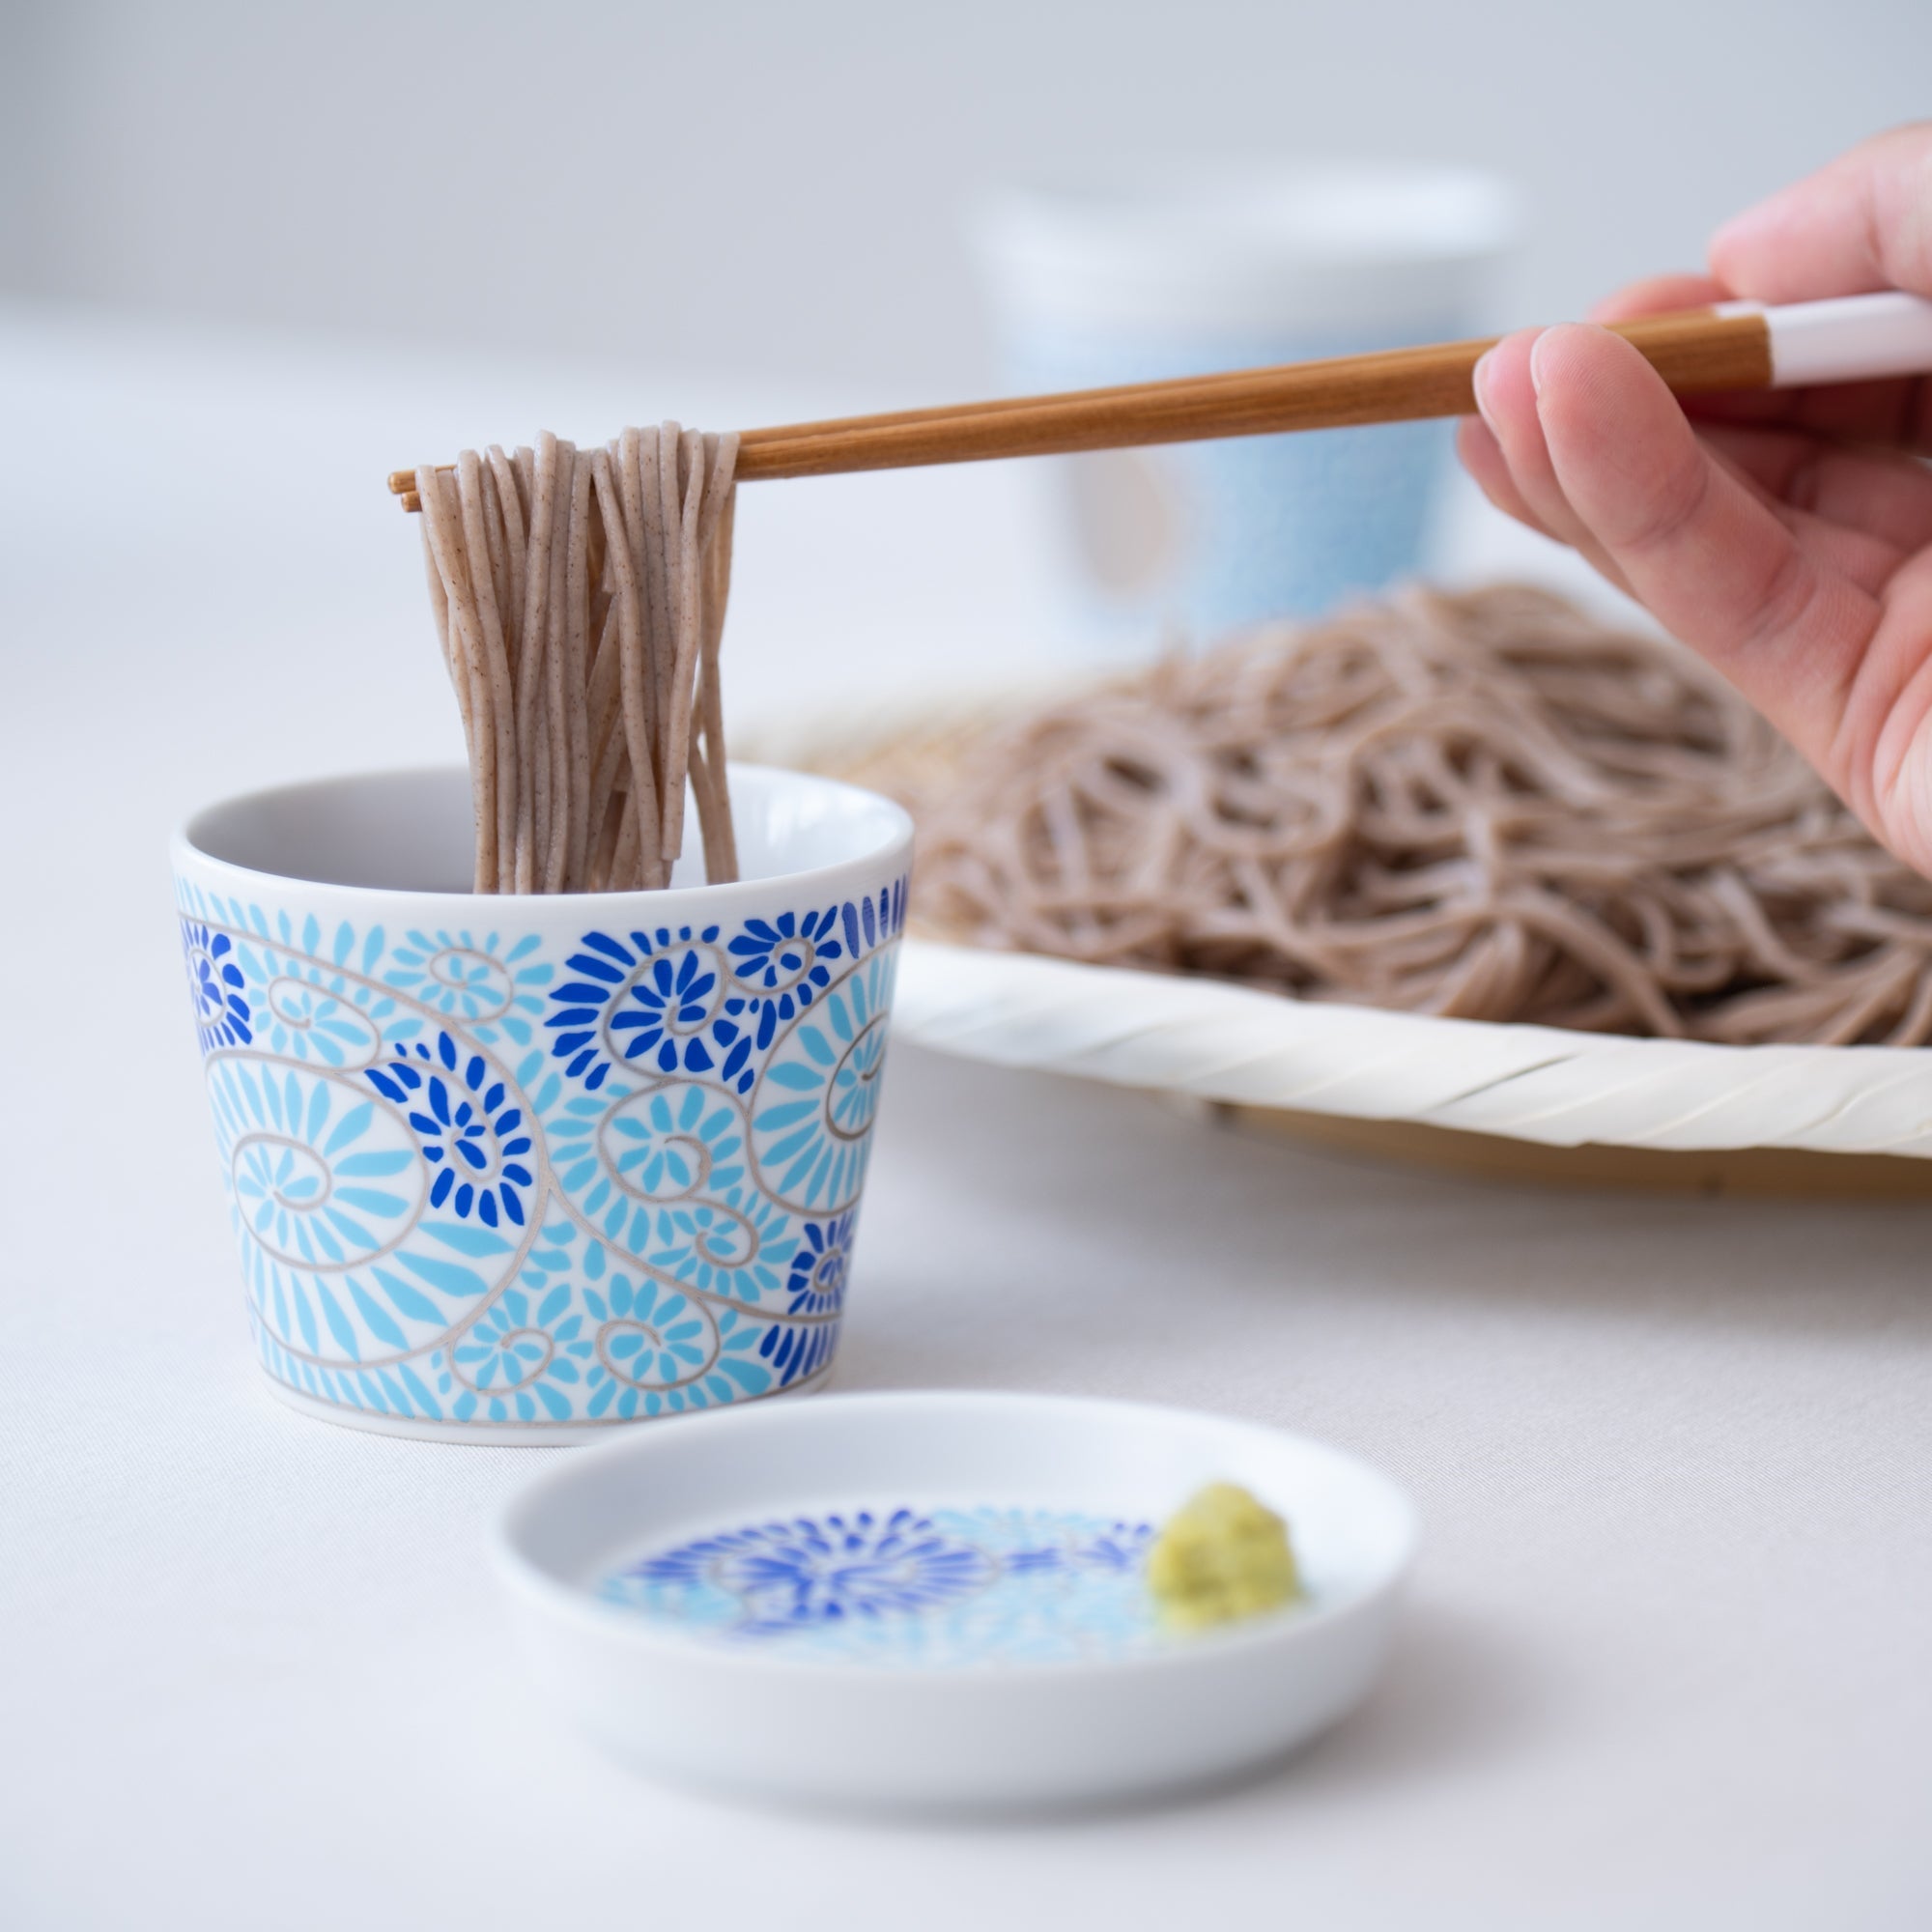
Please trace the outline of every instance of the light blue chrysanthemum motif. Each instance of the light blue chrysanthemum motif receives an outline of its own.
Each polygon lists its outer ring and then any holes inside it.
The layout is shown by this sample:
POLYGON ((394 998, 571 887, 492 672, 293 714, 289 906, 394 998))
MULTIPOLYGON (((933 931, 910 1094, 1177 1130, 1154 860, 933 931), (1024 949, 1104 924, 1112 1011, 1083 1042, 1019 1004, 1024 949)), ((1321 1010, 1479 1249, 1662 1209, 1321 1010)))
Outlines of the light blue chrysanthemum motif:
POLYGON ((182 921, 182 938, 198 1037, 204 1055, 222 1047, 248 1045, 253 1037, 251 1006, 246 996, 245 979, 229 933, 213 930, 197 920, 182 921))
MULTIPOLYGON (((347 1071, 370 1064, 383 1049, 385 1029, 402 1017, 405 1032, 416 1030, 413 1022, 380 986, 333 960, 303 950, 298 941, 304 939, 320 949, 323 937, 315 921, 303 934, 288 933, 279 938, 244 931, 237 933, 237 953, 255 1000, 257 1048, 279 1057, 347 1071)), ((349 957, 355 943, 347 925, 337 928, 333 950, 349 957)))
POLYGON ((306 1267, 337 1268, 367 1261, 393 1248, 420 1215, 425 1190, 412 1140, 388 1111, 380 1110, 347 1081, 275 1064, 252 1055, 224 1056, 212 1071, 237 1199, 253 1241, 274 1259, 306 1267))
POLYGON ((650 1552, 607 1576, 598 1586, 603 1600, 696 1636, 845 1662, 949 1666, 1064 1662, 1149 1654, 1176 1639, 1161 1624, 1144 1574, 1152 1526, 1081 1510, 994 1506, 856 1509, 784 1521, 734 1526, 650 1552))
POLYGON ((743 1179, 744 1121, 736 1103, 696 1082, 667 1081, 620 1097, 603 1114, 594 1130, 596 1155, 615 1185, 634 1200, 652 1204, 682 1199, 701 1190, 730 1187, 743 1179))
POLYGON ((249 1016, 249 1036, 219 1043, 250 1044, 273 1057, 340 1069, 362 1066, 375 1058, 392 1030, 403 1037, 419 1030, 421 1025, 359 967, 375 961, 384 946, 380 928, 360 938, 346 921, 327 932, 313 915, 298 928, 285 912, 270 921, 257 908, 197 895, 196 912, 207 916, 185 921, 193 973, 193 931, 200 929, 233 976, 227 983, 240 986, 249 1016))
POLYGON ((769 1214, 754 1213, 762 1199, 749 1183, 744 1152, 748 1127, 737 1097, 700 1081, 668 1078, 635 1088, 618 1079, 594 1095, 563 1083, 545 1082, 539 1091, 545 1102, 543 1121, 556 1180, 567 1205, 590 1232, 637 1259, 649 1258, 668 1239, 659 1220, 665 1207, 702 1199, 721 1205, 724 1222, 752 1216, 766 1235, 759 1247, 785 1232, 769 1214))
POLYGON ((569 1421, 595 1359, 595 1344, 586 1319, 568 1286, 559 1284, 539 1299, 518 1286, 506 1289, 436 1361, 439 1391, 449 1398, 452 1412, 460 1421, 569 1421))
POLYGON ((734 1185, 714 1199, 692 1199, 656 1209, 654 1225, 655 1241, 646 1258, 651 1265, 689 1287, 753 1305, 779 1306, 788 1266, 798 1243, 790 1218, 754 1188, 734 1185))
POLYGON ((403 1110, 434 1173, 428 1205, 489 1229, 525 1227, 529 1217, 526 1206, 535 1184, 534 1126, 526 1120, 522 1098, 502 1073, 480 1053, 461 1048, 448 1033, 439 1030, 432 1042, 416 1041, 398 1048, 392 1059, 364 1070, 369 1083, 403 1110))
POLYGON ((542 1019, 545 989, 554 976, 554 968, 535 956, 540 943, 535 933, 507 944, 496 933, 412 929, 391 947, 383 981, 421 1006, 464 1027, 488 1045, 505 1041, 523 1048, 530 1043, 542 1019))
POLYGON ((767 1523, 702 1538, 643 1561, 631 1574, 645 1584, 699 1585, 736 1603, 734 1634, 762 1637, 828 1622, 917 1614, 983 1589, 998 1569, 979 1548, 938 1532, 930 1518, 903 1508, 880 1515, 867 1510, 767 1523))
POLYGON ((313 1061, 341 1070, 365 1065, 381 1052, 383 1041, 378 1025, 356 1008, 353 1000, 301 973, 284 973, 268 982, 258 1014, 257 1044, 268 1052, 304 1062, 313 1061))
POLYGON ((753 1151, 758 1180, 781 1204, 803 1213, 836 1213, 856 1199, 863 1184, 886 1048, 886 1025, 897 952, 891 950, 879 952, 835 984, 781 1039, 761 1074, 753 1098, 753 1151))
POLYGON ((500 1256, 460 1252, 425 1215, 431 1180, 408 1122, 397 1110, 359 1087, 355 1076, 268 1060, 242 1051, 213 1056, 208 1083, 252 1302, 266 1331, 292 1353, 316 1362, 366 1362, 405 1354, 433 1342, 472 1309, 507 1271, 515 1252, 499 1241, 500 1256))
POLYGON ((612 1270, 607 1280, 579 1292, 595 1322, 595 1361, 588 1371, 586 1414, 596 1419, 609 1413, 620 1419, 702 1408, 767 1393, 774 1378, 754 1357, 760 1324, 729 1306, 715 1310, 700 1296, 688 1294, 654 1279, 612 1270))

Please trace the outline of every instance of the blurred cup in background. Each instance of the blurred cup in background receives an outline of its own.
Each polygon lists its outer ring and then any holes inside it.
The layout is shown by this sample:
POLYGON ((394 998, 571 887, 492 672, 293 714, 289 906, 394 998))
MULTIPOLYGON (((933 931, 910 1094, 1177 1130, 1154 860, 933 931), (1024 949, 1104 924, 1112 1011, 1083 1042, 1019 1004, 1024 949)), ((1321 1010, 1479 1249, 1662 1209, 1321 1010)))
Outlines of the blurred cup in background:
MULTIPOLYGON (((1478 333, 1489 321, 1496 271, 1517 236, 1517 197, 1505 182, 1484 173, 1442 167, 1338 163, 1173 168, 994 195, 976 212, 973 237, 987 284, 1006 382, 1016 393, 1096 386, 1387 349, 1478 333)), ((1450 451, 1450 425, 1430 421, 1220 440, 1056 458, 1049 467, 1061 569, 1090 633, 1144 649, 1176 629, 1194 639, 1272 616, 1312 614, 1415 571, 1450 451)))

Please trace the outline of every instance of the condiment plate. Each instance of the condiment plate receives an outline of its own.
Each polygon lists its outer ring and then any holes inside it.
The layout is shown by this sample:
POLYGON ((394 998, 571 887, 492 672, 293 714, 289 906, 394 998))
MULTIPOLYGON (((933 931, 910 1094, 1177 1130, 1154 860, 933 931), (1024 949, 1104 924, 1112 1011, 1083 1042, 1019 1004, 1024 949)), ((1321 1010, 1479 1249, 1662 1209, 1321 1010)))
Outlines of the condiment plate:
POLYGON ((1280 1756, 1342 1718, 1368 1692, 1381 1666, 1417 1532, 1411 1505, 1386 1478, 1344 1452, 1269 1427, 1184 1410, 1108 1401, 1012 1394, 906 1392, 780 1402, 661 1423, 570 1458, 521 1492, 500 1521, 495 1551, 527 1655, 549 1698, 605 1747, 655 1776, 765 1799, 867 1808, 1006 1811, 1130 1800, 1219 1779, 1280 1756), (1152 1529, 1208 1481, 1239 1483, 1289 1520, 1309 1601, 1235 1625, 1188 1636, 1159 1625, 1140 1573, 1152 1529))

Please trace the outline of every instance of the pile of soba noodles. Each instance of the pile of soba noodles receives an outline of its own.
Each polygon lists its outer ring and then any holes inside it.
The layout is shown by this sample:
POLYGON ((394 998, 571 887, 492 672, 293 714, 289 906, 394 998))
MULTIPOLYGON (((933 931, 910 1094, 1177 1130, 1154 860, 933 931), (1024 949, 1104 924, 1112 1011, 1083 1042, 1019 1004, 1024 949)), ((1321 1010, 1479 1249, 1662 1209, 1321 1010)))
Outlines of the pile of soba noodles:
POLYGON ((466 450, 449 471, 424 465, 416 473, 432 603, 468 741, 473 805, 475 891, 513 893, 635 890, 664 887, 682 849, 687 784, 696 803, 709 883, 738 876, 728 794, 718 661, 729 579, 737 440, 666 425, 627 430, 601 448, 582 450, 546 433, 534 448, 466 450))
POLYGON ((970 735, 901 786, 921 824, 914 918, 938 936, 1101 963, 1204 974, 1293 994, 1447 1015, 1716 1040, 1921 1043, 1932 1034, 1932 886, 1879 847, 1786 744, 1688 655, 1669 643, 1610 631, 1556 598, 1523 586, 1455 596, 1411 592, 1308 629, 1257 633, 970 735))

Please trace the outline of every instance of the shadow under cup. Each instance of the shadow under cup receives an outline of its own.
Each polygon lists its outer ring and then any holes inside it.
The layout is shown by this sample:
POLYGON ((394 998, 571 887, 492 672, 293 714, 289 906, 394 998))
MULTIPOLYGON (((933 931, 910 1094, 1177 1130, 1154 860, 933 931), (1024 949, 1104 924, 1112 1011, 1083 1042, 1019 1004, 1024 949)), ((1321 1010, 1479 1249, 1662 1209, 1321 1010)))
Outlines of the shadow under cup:
POLYGON ((731 784, 743 879, 705 886, 695 828, 664 892, 512 896, 469 893, 469 781, 458 769, 349 778, 258 793, 205 810, 175 837, 173 857, 182 939, 216 1140, 259 1356, 278 1394, 325 1419, 392 1434, 489 1442, 576 1441, 607 1426, 804 1390, 831 1370, 879 1091, 913 832, 891 802, 824 778, 734 766, 731 784))

